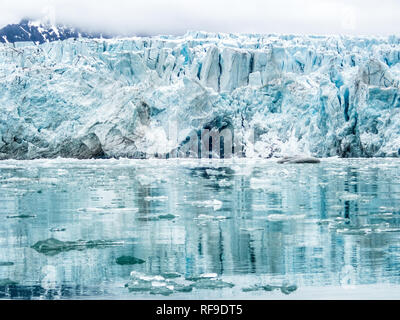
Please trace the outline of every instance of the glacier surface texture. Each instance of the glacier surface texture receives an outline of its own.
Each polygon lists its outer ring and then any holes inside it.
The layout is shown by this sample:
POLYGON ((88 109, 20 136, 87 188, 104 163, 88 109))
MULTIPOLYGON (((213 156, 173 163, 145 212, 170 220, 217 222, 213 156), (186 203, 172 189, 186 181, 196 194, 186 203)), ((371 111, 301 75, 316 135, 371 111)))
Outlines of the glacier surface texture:
POLYGON ((201 137, 202 129, 217 132, 229 128, 233 135, 234 147, 247 157, 278 157, 293 154, 302 154, 320 157, 400 157, 400 37, 383 37, 242 35, 189 32, 181 37, 163 36, 148 38, 110 39, 71 39, 46 43, 40 45, 24 42, 0 45, 0 159, 27 159, 65 157, 83 158, 114 157, 144 158, 165 155, 186 156, 192 154, 183 147, 196 137, 201 137))

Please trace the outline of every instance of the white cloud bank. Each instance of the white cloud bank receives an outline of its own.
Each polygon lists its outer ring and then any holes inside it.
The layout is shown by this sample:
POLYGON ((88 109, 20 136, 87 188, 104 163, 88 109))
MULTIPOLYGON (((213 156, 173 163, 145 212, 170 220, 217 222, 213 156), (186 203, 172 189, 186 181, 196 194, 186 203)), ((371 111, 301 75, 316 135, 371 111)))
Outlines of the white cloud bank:
POLYGON ((12 23, 17 23, 24 17, 32 17, 36 19, 48 19, 53 22, 69 24, 90 30, 123 34, 182 34, 189 30, 199 30, 221 32, 260 33, 321 34, 346 34, 381 35, 398 34, 400 29, 400 0, 381 0, 377 1, 367 0, 216 0, 63 0, 0 0, 0 26, 12 23))

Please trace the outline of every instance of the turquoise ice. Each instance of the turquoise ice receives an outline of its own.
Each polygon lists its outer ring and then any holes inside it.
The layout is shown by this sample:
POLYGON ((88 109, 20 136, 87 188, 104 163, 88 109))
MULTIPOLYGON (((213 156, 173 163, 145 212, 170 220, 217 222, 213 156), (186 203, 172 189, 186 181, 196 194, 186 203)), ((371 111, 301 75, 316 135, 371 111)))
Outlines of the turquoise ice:
POLYGON ((30 43, 0 44, 0 159, 16 158, 23 159, 62 157, 94 158, 103 157, 122 157, 137 158, 169 153, 182 145, 191 134, 205 128, 218 130, 228 126, 242 144, 245 156, 266 158, 290 155, 294 153, 323 157, 333 156, 350 157, 398 157, 400 146, 400 63, 400 38, 396 36, 385 37, 244 35, 189 32, 181 37, 164 36, 105 40, 84 39, 59 41, 37 45, 30 43))

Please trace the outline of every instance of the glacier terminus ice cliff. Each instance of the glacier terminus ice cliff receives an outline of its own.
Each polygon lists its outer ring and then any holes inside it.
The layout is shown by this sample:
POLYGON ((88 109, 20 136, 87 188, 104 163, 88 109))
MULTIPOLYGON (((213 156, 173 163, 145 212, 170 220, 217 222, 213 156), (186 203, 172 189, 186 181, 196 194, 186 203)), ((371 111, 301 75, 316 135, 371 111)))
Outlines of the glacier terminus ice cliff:
MULTIPOLYGON (((118 39, 71 39, 40 44, 21 42, 0 44, 0 159, 73 158, 106 158, 113 157, 146 158, 162 156, 189 156, 193 154, 186 146, 198 138, 199 149, 204 139, 201 134, 202 130, 219 133, 224 129, 232 133, 233 149, 242 156, 268 158, 289 155, 294 153, 317 157, 400 157, 400 38, 396 36, 386 37, 246 35, 189 32, 182 36, 165 36, 118 39)), ((218 149, 211 157, 219 157, 218 149)))

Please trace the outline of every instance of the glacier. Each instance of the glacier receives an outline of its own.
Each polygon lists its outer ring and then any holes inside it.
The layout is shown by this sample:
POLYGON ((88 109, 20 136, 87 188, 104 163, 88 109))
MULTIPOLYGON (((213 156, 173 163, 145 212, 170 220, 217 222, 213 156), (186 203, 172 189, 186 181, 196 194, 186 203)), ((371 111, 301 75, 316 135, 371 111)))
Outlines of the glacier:
MULTIPOLYGON (((218 132, 227 128, 232 131, 233 146, 239 156, 268 158, 300 154, 318 157, 400 157, 400 36, 383 37, 229 34, 190 31, 182 36, 164 36, 111 39, 71 39, 40 44, 21 42, 0 44, 0 159, 75 158, 139 158, 187 156, 194 155, 184 148, 197 137, 199 146, 203 145, 201 131, 218 132)), ((217 151, 212 157, 220 156, 217 151)))

